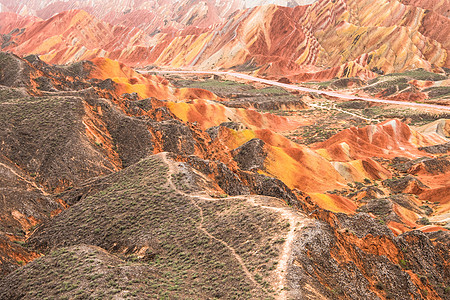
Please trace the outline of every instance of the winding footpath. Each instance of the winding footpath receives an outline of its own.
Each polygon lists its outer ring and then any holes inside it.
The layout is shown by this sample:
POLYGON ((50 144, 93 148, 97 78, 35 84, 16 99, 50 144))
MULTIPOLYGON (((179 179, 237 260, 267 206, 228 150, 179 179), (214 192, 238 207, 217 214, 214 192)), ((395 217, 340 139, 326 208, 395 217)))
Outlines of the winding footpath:
POLYGON ((163 152, 161 155, 164 162, 169 168, 167 179, 170 186, 173 189, 178 193, 190 199, 193 206, 195 206, 199 211, 200 217, 200 221, 198 225, 198 229, 204 233, 210 238, 224 245, 232 254, 241 266, 243 271, 247 277, 255 286, 259 286, 254 277, 249 271, 246 266, 242 258, 236 253, 235 249, 226 242, 222 240, 215 237, 203 227, 204 219, 204 215, 202 207, 193 199, 198 197, 194 197, 178 189, 171 179, 173 174, 175 174, 174 167, 167 157, 167 152, 163 152))
MULTIPOLYGON (((253 274, 249 271, 243 259, 231 245, 208 232, 204 226, 204 215, 203 210, 197 201, 210 201, 214 202, 221 201, 227 201, 235 199, 245 200, 250 205, 264 209, 271 210, 276 213, 283 219, 289 222, 289 231, 284 235, 278 238, 284 238, 285 241, 280 254, 277 267, 271 277, 275 290, 275 299, 279 300, 283 300, 287 299, 286 276, 288 272, 289 262, 291 256, 293 245, 299 231, 312 221, 302 214, 288 206, 282 205, 269 206, 262 203, 259 195, 250 195, 230 196, 226 198, 216 199, 205 195, 185 193, 178 188, 172 180, 172 175, 177 173, 176 168, 173 161, 167 157, 167 152, 163 152, 158 154, 169 169, 167 176, 169 186, 178 193, 190 199, 191 203, 199 210, 200 220, 197 228, 210 238, 224 245, 232 254, 241 266, 242 270, 250 281, 256 286, 261 287, 256 281, 253 274)), ((267 196, 262 196, 266 198, 272 198, 267 196)))
POLYGON ((278 292, 276 299, 287 299, 287 281, 286 277, 288 272, 289 262, 291 255, 293 246, 298 232, 301 228, 310 224, 311 220, 291 208, 286 206, 278 207, 257 204, 255 196, 251 196, 246 200, 254 205, 262 208, 271 210, 279 214, 281 217, 289 222, 289 231, 285 237, 285 241, 279 258, 277 267, 275 270, 275 277, 274 281, 275 287, 278 292))
POLYGON ((149 73, 172 74, 199 74, 224 75, 231 76, 237 78, 263 83, 268 85, 281 87, 287 89, 319 94, 350 100, 360 100, 369 102, 373 102, 406 106, 421 108, 436 109, 444 111, 450 111, 450 106, 445 106, 432 104, 398 101, 381 99, 364 97, 344 94, 332 91, 320 90, 289 84, 281 83, 276 81, 264 79, 245 74, 233 72, 221 71, 186 71, 164 70, 149 70, 151 71, 135 70, 139 73, 149 73))

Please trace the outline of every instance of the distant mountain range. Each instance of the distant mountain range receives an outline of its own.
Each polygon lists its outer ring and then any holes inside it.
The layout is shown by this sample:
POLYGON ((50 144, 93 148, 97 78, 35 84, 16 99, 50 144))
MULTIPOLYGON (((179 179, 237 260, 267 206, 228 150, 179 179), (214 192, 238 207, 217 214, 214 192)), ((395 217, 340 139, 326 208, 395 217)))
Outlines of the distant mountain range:
MULTIPOLYGON (((2 49, 22 55, 38 53, 45 62, 62 64, 102 56, 118 60, 132 66, 142 67, 149 65, 167 66, 172 68, 193 67, 200 69, 232 68, 270 76, 285 76, 298 81, 358 76, 364 78, 374 77, 376 73, 400 72, 409 69, 422 68, 432 71, 450 67, 450 40, 448 36, 450 22, 445 9, 434 11, 425 9, 431 5, 428 1, 394 1, 321 0, 309 5, 290 7, 267 5, 240 10, 243 5, 240 1, 225 2, 207 1, 180 1, 175 3, 170 1, 125 3, 101 2, 64 2, 29 2, 26 6, 4 0, 4 5, 22 14, 2 13, 0 28, 3 40, 2 49), (83 10, 67 10, 76 7, 83 10)), ((444 8, 448 0, 437 3, 444 8)))
POLYGON ((156 13, 162 13, 168 16, 183 11, 183 7, 196 9, 194 8, 203 6, 210 8, 216 8, 221 16, 227 15, 230 9, 242 9, 269 4, 273 4, 292 7, 300 5, 307 5, 315 2, 318 0, 237 0, 225 1, 221 0, 191 1, 177 1, 171 0, 149 1, 135 0, 127 1, 121 0, 117 1, 95 0, 83 0, 79 1, 73 0, 58 1, 50 0, 45 1, 27 0, 12 1, 10 0, 2 0, 0 2, 3 7, 2 11, 9 11, 24 15, 33 15, 44 19, 61 12, 72 9, 83 9, 88 11, 99 18, 110 17, 116 14, 126 14, 134 11, 145 10, 150 10, 156 13))

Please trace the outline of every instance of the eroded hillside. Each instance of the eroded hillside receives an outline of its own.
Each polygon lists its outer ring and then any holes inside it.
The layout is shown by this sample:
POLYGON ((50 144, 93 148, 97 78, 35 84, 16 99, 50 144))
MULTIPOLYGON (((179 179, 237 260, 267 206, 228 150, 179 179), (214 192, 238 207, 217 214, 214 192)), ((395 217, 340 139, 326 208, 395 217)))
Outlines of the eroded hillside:
POLYGON ((0 254, 1 264, 0 299, 27 299, 95 296, 105 298, 188 298, 363 299, 445 299, 449 292, 448 202, 445 197, 450 173, 448 151, 448 121, 438 119, 442 116, 423 111, 426 125, 411 127, 401 121, 401 111, 396 111, 398 119, 379 122, 348 114, 341 119, 334 111, 317 108, 317 101, 329 101, 312 95, 290 93, 284 90, 227 81, 220 78, 164 78, 159 76, 138 74, 123 64, 104 58, 62 66, 49 66, 35 56, 20 58, 11 54, 0 53, 1 142, 2 196, 4 205, 0 207, 0 254), (335 126, 337 134, 308 142, 309 133, 302 135, 300 130, 322 117, 335 126))

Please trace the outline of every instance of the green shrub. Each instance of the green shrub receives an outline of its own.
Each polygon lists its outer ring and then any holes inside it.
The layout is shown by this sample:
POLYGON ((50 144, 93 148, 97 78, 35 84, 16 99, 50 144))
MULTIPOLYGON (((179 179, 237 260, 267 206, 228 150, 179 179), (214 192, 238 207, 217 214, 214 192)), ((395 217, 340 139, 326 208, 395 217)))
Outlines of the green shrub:
POLYGON ((385 287, 384 286, 382 282, 378 281, 375 283, 375 287, 379 290, 384 290, 385 287))
POLYGON ((404 269, 408 268, 407 267, 407 260, 401 259, 399 261, 400 266, 404 269))

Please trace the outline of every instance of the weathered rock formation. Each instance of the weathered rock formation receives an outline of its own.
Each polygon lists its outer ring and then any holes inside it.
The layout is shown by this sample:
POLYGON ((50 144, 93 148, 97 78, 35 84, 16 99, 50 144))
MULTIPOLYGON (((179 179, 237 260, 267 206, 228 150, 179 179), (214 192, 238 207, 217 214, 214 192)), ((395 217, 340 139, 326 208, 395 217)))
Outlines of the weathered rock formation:
POLYGON ((242 71, 250 71, 279 78, 286 77, 295 81, 323 80, 338 77, 350 77, 373 78, 378 73, 400 72, 410 69, 442 70, 450 67, 448 52, 450 48, 447 34, 450 24, 448 16, 441 10, 426 10, 430 6, 423 1, 393 1, 320 0, 308 5, 292 7, 268 5, 239 10, 238 1, 225 4, 196 1, 176 3, 174 8, 165 3, 128 11, 124 14, 114 10, 110 15, 103 14, 106 5, 100 9, 78 6, 71 2, 65 2, 65 10, 73 8, 84 9, 96 16, 81 10, 61 11, 55 15, 48 13, 37 14, 44 18, 31 23, 8 13, 2 15, 3 48, 21 55, 33 53, 40 54, 42 59, 51 63, 64 63, 104 56, 135 66, 160 65, 174 68, 194 66, 198 69, 233 68, 242 71), (160 14, 169 11, 175 15, 164 19, 160 14), (159 10, 156 6, 165 8, 160 12, 153 13, 151 9, 159 10))

